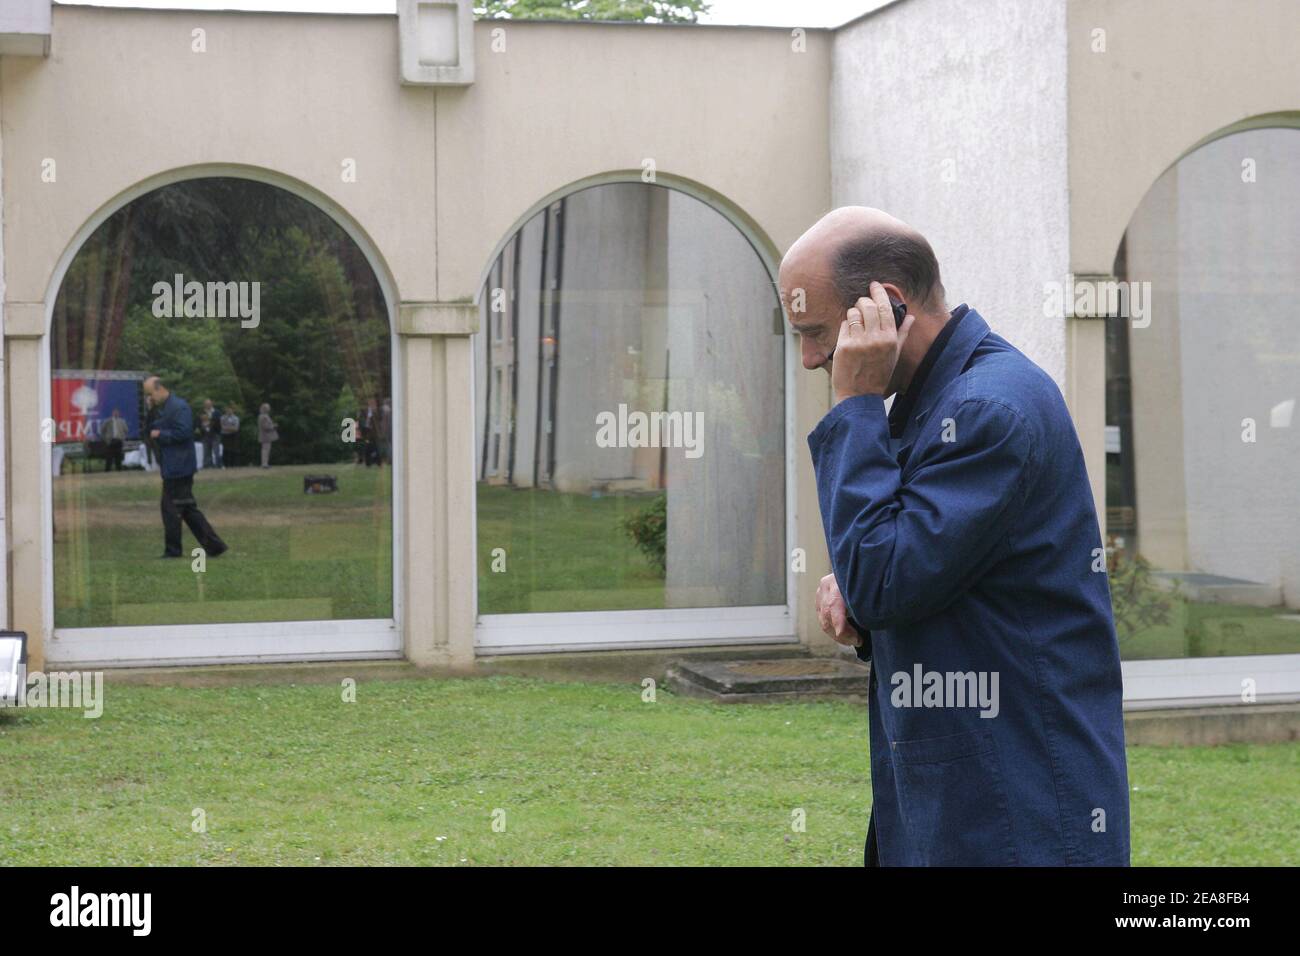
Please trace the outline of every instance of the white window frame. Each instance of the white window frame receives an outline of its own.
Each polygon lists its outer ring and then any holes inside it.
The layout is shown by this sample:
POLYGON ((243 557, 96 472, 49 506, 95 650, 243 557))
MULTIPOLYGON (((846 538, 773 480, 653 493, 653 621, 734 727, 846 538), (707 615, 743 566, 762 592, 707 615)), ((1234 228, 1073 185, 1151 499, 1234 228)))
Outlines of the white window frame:
POLYGON ((1195 706, 1210 704, 1246 704, 1243 694, 1247 686, 1253 686, 1255 703, 1279 703, 1300 699, 1300 654, 1280 654, 1122 661, 1125 704, 1134 710, 1146 707, 1195 706))
MULTIPOLYGON (((1253 680, 1256 703, 1270 703, 1300 700, 1300 654, 1222 656, 1121 661, 1124 686, 1124 702, 1130 709, 1211 704, 1243 704, 1244 681, 1253 680)), ((1085 346, 1067 349, 1067 390, 1082 409, 1095 414, 1093 421, 1104 421, 1105 393, 1105 335, 1083 337, 1073 324, 1104 321, 1096 318, 1078 317, 1066 320, 1066 336, 1076 343, 1087 341, 1085 346)), ((1165 169, 1171 168, 1196 150, 1223 137, 1253 129, 1298 128, 1292 114, 1269 114, 1252 117, 1216 130, 1189 147, 1165 169)), ((1088 462, 1089 472, 1100 469, 1094 481, 1105 487, 1105 440, 1103 434, 1095 436, 1094 455, 1088 462)), ((1144 192, 1123 224, 1125 233, 1144 197, 1144 192)), ((1105 515, 1104 498, 1099 504, 1098 520, 1104 532, 1105 515)), ((1077 276, 1091 273, 1077 263, 1071 271, 1077 276)), ((1079 418, 1072 403, 1072 414, 1078 428, 1079 418)))
MULTIPOLYGON (((52 445, 41 442, 41 501, 44 541, 44 613, 51 632, 43 647, 48 664, 112 666, 197 664, 400 658, 403 654, 404 550, 405 442, 396 441, 393 450, 391 510, 393 614, 391 618, 83 628, 59 628, 54 625, 54 563, 52 445)), ((378 280, 389 320, 394 434, 400 435, 404 411, 399 397, 404 393, 403 353, 397 332, 397 286, 373 243, 342 207, 290 177, 266 169, 232 164, 203 164, 171 170, 138 183, 101 206, 76 234, 57 263, 45 296, 45 330, 42 340, 40 419, 51 418, 51 349, 54 304, 71 263, 84 244, 107 219, 133 201, 161 187, 194 179, 216 177, 243 179, 278 187, 309 202, 353 238, 378 280)))
MULTIPOLYGON (((799 352, 789 329, 782 323, 784 383, 785 535, 783 558, 786 571, 786 600, 785 604, 737 607, 492 614, 478 615, 477 572, 473 597, 475 622, 475 651, 477 655, 556 653, 589 650, 622 650, 748 644, 797 644, 797 582, 789 552, 797 538, 796 516, 795 425, 795 360, 799 352)), ((732 211, 726 200, 692 183, 659 173, 655 184, 690 195, 726 219, 749 243, 775 288, 777 282, 773 251, 758 230, 732 211)), ((639 173, 611 173, 585 179, 559 189, 534 205, 510 227, 487 261, 477 286, 480 297, 494 263, 512 237, 535 215, 567 195, 595 186, 617 183, 642 183, 639 173)), ((473 559, 477 570, 477 472, 473 469, 470 474, 473 487, 473 559)), ((476 406, 475 378, 479 374, 477 361, 472 361, 469 391, 470 409, 476 406)), ((471 467, 478 460, 470 454, 471 467)))

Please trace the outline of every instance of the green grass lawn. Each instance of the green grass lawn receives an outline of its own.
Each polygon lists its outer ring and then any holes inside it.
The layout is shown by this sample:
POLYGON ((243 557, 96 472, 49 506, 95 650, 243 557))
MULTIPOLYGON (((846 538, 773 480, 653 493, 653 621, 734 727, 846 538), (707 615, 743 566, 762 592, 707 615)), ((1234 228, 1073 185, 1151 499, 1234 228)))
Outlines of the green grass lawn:
POLYGON ((1225 604, 1199 603, 1176 598, 1172 603, 1169 622, 1144 629, 1121 642, 1121 657, 1126 660, 1300 653, 1300 623, 1294 610, 1225 604))
MULTIPOLYGON (((500 678, 361 682, 355 703, 344 703, 336 684, 191 689, 109 684, 101 719, 66 710, 0 711, 0 859, 9 864, 539 864, 860 865, 870 799, 865 709, 841 702, 729 706, 678 698, 661 690, 655 703, 642 703, 640 685, 595 685, 500 678), (207 832, 192 832, 194 809, 206 811, 207 832), (795 810, 806 813, 806 831, 791 829, 795 810), (505 832, 492 830, 496 810, 504 811, 505 832)), ((1134 864, 1300 864, 1300 830, 1294 797, 1300 785, 1300 744, 1192 748, 1130 748, 1134 864)))
MULTIPOLYGON (((388 617, 392 614, 392 532, 390 471, 339 463, 199 472, 193 485, 199 506, 232 550, 195 574, 188 560, 163 562, 158 475, 140 472, 67 474, 55 480, 55 617, 58 628, 388 617), (301 491, 304 474, 329 473, 339 477, 339 493, 308 496, 301 491)), ((589 495, 478 485, 479 597, 481 613, 664 607, 664 577, 637 549, 621 522, 648 505, 656 495, 589 495), (493 573, 493 550, 505 549, 507 574, 493 573)), ((186 554, 197 545, 187 528, 182 535, 186 554)))
POLYGON ((664 576, 639 550, 621 524, 626 518, 648 507, 662 492, 647 494, 580 494, 479 484, 477 488, 479 613, 610 610, 665 607, 664 576), (505 551, 506 573, 493 573, 493 551, 499 548, 505 551))
MULTIPOLYGON (((392 613, 392 531, 390 471, 338 463, 200 472, 195 481, 195 496, 208 518, 231 547, 229 554, 210 562, 204 575, 192 572, 189 560, 163 561, 158 476, 141 472, 70 474, 55 480, 55 621, 58 628, 389 617, 392 613), (309 496, 302 493, 303 475, 324 472, 339 477, 338 494, 309 496)), ((479 613, 611 610, 665 607, 665 577, 637 547, 623 525, 664 493, 579 494, 478 484, 477 493, 479 613), (506 573, 494 572, 495 549, 504 549, 506 573)), ((1178 599, 1168 623, 1143 630, 1121 642, 1125 660, 1300 652, 1300 621, 1284 619, 1282 609, 1192 603, 1178 599)), ((187 552, 196 545, 187 528, 183 535, 187 552)))
MULTIPOLYGON (((159 475, 137 471, 64 475, 54 481, 55 553, 55 622, 57 627, 73 627, 327 619, 385 618, 392 616, 392 534, 390 471, 340 463, 202 471, 194 478, 195 499, 231 551, 208 562, 205 573, 194 573, 189 559, 162 561, 163 537, 159 506, 161 487, 159 475), (336 474, 340 491, 323 495, 303 494, 304 474, 336 474)), ((186 556, 197 544, 187 527, 182 534, 186 556)))

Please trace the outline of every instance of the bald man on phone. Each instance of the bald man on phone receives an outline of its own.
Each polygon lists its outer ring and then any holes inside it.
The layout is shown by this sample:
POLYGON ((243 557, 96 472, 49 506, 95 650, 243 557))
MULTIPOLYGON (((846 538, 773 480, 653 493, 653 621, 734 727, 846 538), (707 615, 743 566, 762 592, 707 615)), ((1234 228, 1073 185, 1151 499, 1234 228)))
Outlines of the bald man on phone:
POLYGON ((917 230, 877 209, 845 206, 826 215, 793 244, 780 265, 780 293, 790 326, 800 336, 803 366, 828 372, 834 405, 808 438, 832 571, 817 587, 817 612, 823 629, 871 665, 869 715, 873 799, 865 851, 867 865, 1129 865, 1129 814, 1120 663, 1100 531, 1078 437, 1057 384, 964 304, 949 311, 935 253, 917 230))

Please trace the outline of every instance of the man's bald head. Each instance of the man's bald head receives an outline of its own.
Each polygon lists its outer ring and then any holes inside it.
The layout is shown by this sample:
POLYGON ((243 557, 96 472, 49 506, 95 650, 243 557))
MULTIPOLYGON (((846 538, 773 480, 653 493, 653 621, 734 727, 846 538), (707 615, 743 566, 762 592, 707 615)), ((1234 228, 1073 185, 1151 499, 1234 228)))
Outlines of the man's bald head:
POLYGON ((834 210, 822 217, 793 244, 782 261, 782 274, 807 275, 827 284, 845 309, 868 293, 870 281, 896 286, 911 311, 918 313, 936 304, 942 308, 944 295, 937 260, 929 243, 920 233, 902 221, 878 209, 859 206, 846 206, 834 210))
POLYGON ((794 242, 781 262, 779 281, 781 299, 792 326, 803 338, 803 364, 808 368, 826 367, 847 309, 867 295, 872 281, 880 282, 891 297, 905 303, 918 322, 913 334, 918 346, 928 338, 924 326, 945 322, 948 315, 937 260, 930 245, 920 233, 902 221, 876 208, 848 205, 829 212, 794 242))
POLYGON ((162 382, 159 376, 151 375, 144 379, 142 386, 145 393, 149 398, 155 402, 160 402, 165 400, 169 394, 169 391, 162 382))

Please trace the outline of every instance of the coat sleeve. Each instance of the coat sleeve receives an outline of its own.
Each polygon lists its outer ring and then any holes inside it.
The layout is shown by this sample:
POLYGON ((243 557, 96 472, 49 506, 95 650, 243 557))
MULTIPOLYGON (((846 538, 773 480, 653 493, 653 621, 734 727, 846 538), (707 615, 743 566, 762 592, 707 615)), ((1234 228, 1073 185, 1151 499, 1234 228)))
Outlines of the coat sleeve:
POLYGON ((809 436, 824 530, 835 576, 853 620, 862 629, 887 629, 932 615, 947 606, 983 573, 1013 520, 1033 463, 1031 435, 1022 415, 1005 404, 987 399, 966 399, 931 416, 926 441, 915 446, 906 483, 889 446, 889 427, 882 397, 860 395, 837 404, 809 436))
POLYGON ((158 440, 160 444, 173 444, 192 443, 194 439, 192 415, 187 405, 181 405, 170 410, 155 423, 155 427, 161 432, 158 440))

